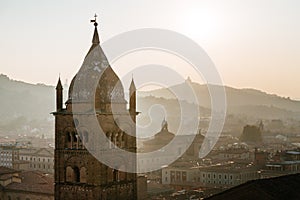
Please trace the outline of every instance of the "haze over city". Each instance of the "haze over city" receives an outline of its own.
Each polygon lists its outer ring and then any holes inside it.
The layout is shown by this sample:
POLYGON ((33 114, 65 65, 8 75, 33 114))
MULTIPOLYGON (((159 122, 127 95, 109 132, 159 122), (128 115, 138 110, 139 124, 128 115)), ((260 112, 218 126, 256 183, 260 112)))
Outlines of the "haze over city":
POLYGON ((185 0, 136 0, 46 1, 30 0, 26 1, 4 0, 0 2, 1 35, 0 40, 0 198, 4 200, 20 199, 61 200, 75 199, 128 200, 143 200, 262 199, 300 199, 300 72, 300 3, 296 0, 185 0))
MULTIPOLYGON (((92 17, 90 13, 98 13, 100 40, 104 41, 123 32, 141 28, 158 28, 172 30, 189 37, 200 45, 208 54, 216 66, 225 85, 240 88, 254 88, 270 93, 294 99, 300 99, 299 67, 300 63, 300 24, 299 1, 293 0, 282 1, 278 0, 252 0, 240 1, 234 0, 220 1, 170 1, 137 1, 50 1, 46 2, 31 0, 27 1, 0 1, 1 24, 0 51, 2 57, 0 64, 0 72, 7 75, 13 79, 33 83, 43 83, 55 86, 59 73, 63 81, 68 78, 69 82, 80 67, 91 40, 91 33, 93 29, 88 20, 92 17)), ((191 71, 190 76, 195 80, 191 71)))

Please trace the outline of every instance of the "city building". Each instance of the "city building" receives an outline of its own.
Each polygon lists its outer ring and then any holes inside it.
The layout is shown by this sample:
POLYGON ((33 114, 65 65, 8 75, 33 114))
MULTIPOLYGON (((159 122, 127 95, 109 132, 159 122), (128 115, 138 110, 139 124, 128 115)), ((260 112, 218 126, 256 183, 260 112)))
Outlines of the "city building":
POLYGON ((228 164, 211 166, 200 168, 199 169, 199 179, 202 186, 209 187, 232 187, 246 182, 251 180, 260 179, 259 174, 257 168, 248 163, 248 165, 235 163, 230 163, 228 164))
POLYGON ((300 151, 298 150, 285 150, 287 151, 279 152, 278 152, 274 155, 272 160, 267 163, 266 164, 265 166, 266 170, 275 171, 285 172, 286 174, 291 173, 298 173, 300 170, 300 151))
POLYGON ((28 164, 28 169, 31 170, 37 170, 45 173, 49 173, 53 174, 54 172, 54 149, 52 148, 27 148, 25 149, 23 148, 19 150, 19 157, 20 161, 27 162, 28 164))
POLYGON ((161 126, 161 130, 157 133, 151 138, 142 142, 142 146, 139 148, 139 152, 143 153, 146 152, 160 151, 165 153, 159 157, 142 157, 138 159, 139 167, 144 167, 139 170, 146 171, 151 171, 151 167, 156 165, 157 163, 161 163, 161 160, 171 163, 175 161, 174 157, 180 158, 184 160, 195 160, 199 159, 199 152, 204 139, 204 136, 200 132, 195 135, 176 135, 179 139, 171 146, 171 150, 165 152, 165 148, 165 147, 175 136, 175 134, 168 130, 168 122, 164 119, 161 126))
POLYGON ((18 148, 14 145, 4 145, 0 146, 0 166, 2 166, 10 168, 15 168, 15 165, 16 161, 19 161, 19 148, 18 148))
POLYGON ((231 161, 246 161, 250 162, 253 161, 254 157, 253 152, 252 152, 248 149, 246 145, 242 144, 235 143, 231 145, 227 148, 219 148, 218 150, 214 150, 211 154, 210 156, 213 160, 222 161, 226 161, 224 160, 231 161))
POLYGON ((265 166, 267 162, 269 154, 268 152, 259 150, 256 148, 255 147, 254 156, 254 162, 255 166, 259 167, 261 168, 265 166))
POLYGON ((250 180, 254 180, 259 178, 259 174, 257 169, 254 166, 250 165, 243 164, 231 162, 231 163, 213 165, 211 166, 195 166, 191 167, 185 166, 177 167, 179 166, 171 167, 173 166, 162 169, 162 184, 167 184, 172 185, 176 188, 204 187, 208 188, 212 188, 216 187, 221 188, 229 188, 246 182, 250 180))

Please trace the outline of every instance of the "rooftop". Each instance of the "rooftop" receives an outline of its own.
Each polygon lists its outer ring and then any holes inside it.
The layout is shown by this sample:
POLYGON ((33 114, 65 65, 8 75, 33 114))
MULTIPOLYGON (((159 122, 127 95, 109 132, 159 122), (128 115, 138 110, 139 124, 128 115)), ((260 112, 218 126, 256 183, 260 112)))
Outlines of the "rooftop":
POLYGON ((19 190, 23 191, 30 192, 42 193, 52 195, 54 194, 54 179, 52 175, 41 173, 43 172, 35 171, 25 171, 20 173, 19 177, 22 179, 21 183, 17 183, 15 182, 8 185, 5 188, 12 190, 19 190))
POLYGON ((300 185, 300 174, 292 174, 294 175, 289 175, 272 178, 266 179, 253 180, 230 189, 220 193, 207 198, 209 200, 232 200, 239 199, 248 200, 252 199, 261 200, 270 199, 274 200, 289 199, 300 199, 300 195, 299 191, 300 185))
POLYGON ((2 190, 14 190, 26 192, 32 192, 39 193, 47 195, 53 195, 54 193, 54 180, 53 175, 42 173, 44 172, 36 171, 19 171, 12 169, 6 167, 0 166, 0 180, 5 181, 5 185, 1 185, 2 190))
POLYGON ((0 176, 6 174, 11 174, 19 172, 19 171, 9 168, 2 166, 0 166, 0 176))

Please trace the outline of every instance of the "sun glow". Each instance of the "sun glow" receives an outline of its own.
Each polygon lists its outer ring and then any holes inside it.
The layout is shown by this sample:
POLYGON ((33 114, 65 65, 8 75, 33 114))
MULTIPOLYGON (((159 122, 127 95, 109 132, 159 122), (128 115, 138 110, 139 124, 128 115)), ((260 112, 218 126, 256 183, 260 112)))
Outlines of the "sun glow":
POLYGON ((221 23, 221 18, 217 11, 206 7, 201 9, 191 8, 184 13, 180 19, 180 23, 182 27, 182 32, 188 36, 197 39, 206 40, 210 40, 215 37, 219 34, 220 34, 221 28, 223 25, 222 21, 221 23))

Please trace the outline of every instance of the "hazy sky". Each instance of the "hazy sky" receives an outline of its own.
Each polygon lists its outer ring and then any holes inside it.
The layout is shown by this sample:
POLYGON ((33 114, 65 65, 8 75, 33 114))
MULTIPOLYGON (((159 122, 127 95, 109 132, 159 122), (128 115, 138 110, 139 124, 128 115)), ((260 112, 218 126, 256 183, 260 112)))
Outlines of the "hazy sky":
POLYGON ((140 28, 160 28, 172 30, 188 36, 204 48, 215 64, 225 84, 231 86, 241 88, 250 87, 292 98, 300 99, 300 0, 185 0, 121 0, 71 1, 11 0, 0 0, 0 22, 1 26, 0 39, 0 73, 6 74, 13 79, 34 83, 56 84, 59 72, 63 79, 71 79, 78 70, 90 46, 93 28, 89 21, 96 12, 99 16, 99 30, 102 42, 122 32, 140 28))

